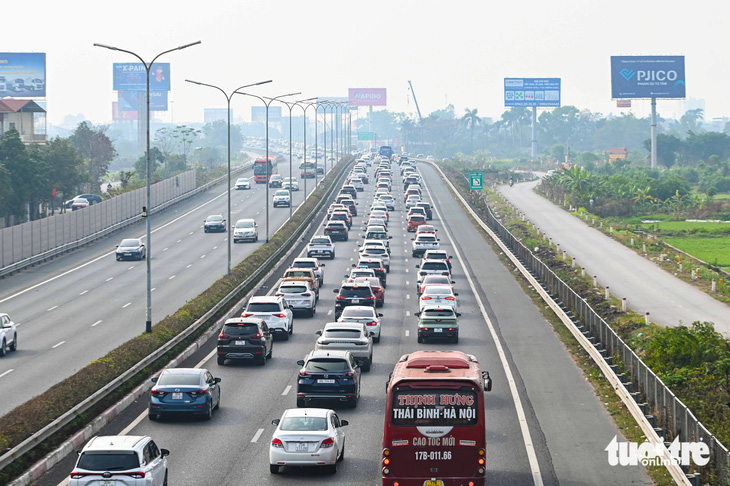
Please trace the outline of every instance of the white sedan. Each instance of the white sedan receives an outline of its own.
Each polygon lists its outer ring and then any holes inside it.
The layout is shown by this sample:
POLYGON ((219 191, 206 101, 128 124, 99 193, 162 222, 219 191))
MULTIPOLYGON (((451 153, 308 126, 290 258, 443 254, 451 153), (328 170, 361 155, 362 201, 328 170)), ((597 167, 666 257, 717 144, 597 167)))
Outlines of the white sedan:
POLYGON ((459 295, 453 291, 450 285, 427 285, 420 297, 419 304, 419 311, 422 311, 425 306, 451 307, 454 312, 458 312, 458 304, 456 298, 459 295))
POLYGON ((381 318, 384 314, 377 313, 372 306, 360 306, 355 305, 351 306, 346 306, 343 310, 337 322, 358 322, 366 325, 368 330, 373 333, 373 342, 377 343, 380 341, 381 329, 381 318))
POLYGON ((347 426, 349 422, 340 419, 334 410, 317 408, 287 409, 280 419, 273 420, 272 424, 277 426, 271 441, 269 454, 270 472, 277 475, 281 466, 326 466, 332 473, 336 472, 338 462, 344 458, 345 433, 342 427, 347 426))
POLYGON ((236 190, 249 189, 250 189, 250 183, 249 178, 243 177, 236 179, 235 188, 236 190))

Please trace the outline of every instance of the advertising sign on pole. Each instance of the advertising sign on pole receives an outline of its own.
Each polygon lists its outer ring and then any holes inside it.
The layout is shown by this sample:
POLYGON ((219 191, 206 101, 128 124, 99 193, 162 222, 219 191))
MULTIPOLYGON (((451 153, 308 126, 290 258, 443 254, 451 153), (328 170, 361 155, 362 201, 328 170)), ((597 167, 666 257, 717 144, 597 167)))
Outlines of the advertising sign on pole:
POLYGON ((505 107, 560 107, 561 97, 561 78, 504 78, 504 93, 505 107))
MULTIPOLYGON (((113 63, 113 89, 117 91, 146 91, 146 83, 145 79, 146 71, 142 63, 113 63)), ((170 63, 154 63, 150 72, 150 90, 166 91, 170 90, 170 63)))
MULTIPOLYGON (((251 106, 251 116, 252 122, 259 122, 266 123, 266 106, 251 106)), ((282 117, 282 106, 269 106, 269 122, 280 122, 282 117)))
POLYGON ((471 172, 470 175, 470 190, 483 190, 483 173, 479 172, 471 172))
MULTIPOLYGON (((144 101, 145 91, 118 91, 118 99, 120 110, 125 111, 137 111, 138 104, 138 100, 140 93, 144 101)), ((150 111, 168 111, 168 91, 150 91, 150 111)))
POLYGON ((612 99, 622 98, 641 99, 661 98, 682 99, 686 97, 685 72, 684 56, 611 56, 611 69, 612 99))
POLYGON ((348 99, 350 106, 386 106, 386 88, 349 88, 348 92, 349 94, 348 99))
POLYGON ((112 102, 112 117, 113 121, 130 121, 137 120, 137 111, 124 111, 119 109, 119 102, 112 102))
POLYGON ((46 68, 45 63, 46 53, 0 53, 0 97, 46 97, 46 68))

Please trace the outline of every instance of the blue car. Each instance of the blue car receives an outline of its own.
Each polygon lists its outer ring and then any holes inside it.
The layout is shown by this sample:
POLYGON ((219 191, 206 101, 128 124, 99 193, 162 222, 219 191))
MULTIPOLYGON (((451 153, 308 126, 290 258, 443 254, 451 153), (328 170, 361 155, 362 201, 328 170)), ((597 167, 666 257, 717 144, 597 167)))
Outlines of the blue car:
POLYGON ((155 420, 163 415, 182 414, 202 415, 205 419, 210 420, 214 409, 220 407, 220 378, 214 377, 207 369, 176 368, 163 370, 159 377, 151 378, 155 384, 150 393, 150 398, 148 416, 150 420, 155 420))

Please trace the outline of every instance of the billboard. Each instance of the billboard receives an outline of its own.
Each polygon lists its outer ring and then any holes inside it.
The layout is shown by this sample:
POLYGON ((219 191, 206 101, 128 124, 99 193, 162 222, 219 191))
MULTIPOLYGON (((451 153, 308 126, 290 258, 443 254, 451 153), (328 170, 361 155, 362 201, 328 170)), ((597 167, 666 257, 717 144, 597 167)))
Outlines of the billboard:
POLYGON ((684 56, 611 56, 611 73, 612 99, 627 98, 635 99, 662 98, 672 98, 677 99, 686 97, 684 56))
MULTIPOLYGON (((266 122, 266 106, 251 106, 251 116, 252 122, 266 122)), ((269 106, 269 122, 280 122, 282 118, 282 106, 269 106)))
POLYGON ((211 123, 217 121, 226 121, 227 123, 229 113, 231 120, 233 117, 233 112, 232 108, 228 114, 226 108, 204 108, 204 123, 211 123))
POLYGON ((46 53, 0 53, 0 97, 46 97, 46 53))
MULTIPOLYGON (((146 91, 146 83, 145 79, 146 71, 143 63, 113 63, 113 90, 120 91, 146 91)), ((150 72, 150 90, 159 90, 170 91, 170 63, 154 63, 150 72)))
POLYGON ((112 119, 115 121, 128 121, 137 120, 137 111, 123 111, 119 109, 119 102, 112 102, 112 119))
POLYGON ((386 88, 349 88, 348 92, 349 94, 348 100, 351 106, 386 106, 386 88))
POLYGON ((504 95, 505 107, 560 107, 561 87, 561 78, 504 78, 504 95))
MULTIPOLYGON (((119 91, 118 94, 119 109, 123 111, 137 111, 138 107, 138 98, 141 92, 142 99, 144 99, 145 91, 119 91)), ((168 91, 150 91, 150 111, 168 111, 168 91)))

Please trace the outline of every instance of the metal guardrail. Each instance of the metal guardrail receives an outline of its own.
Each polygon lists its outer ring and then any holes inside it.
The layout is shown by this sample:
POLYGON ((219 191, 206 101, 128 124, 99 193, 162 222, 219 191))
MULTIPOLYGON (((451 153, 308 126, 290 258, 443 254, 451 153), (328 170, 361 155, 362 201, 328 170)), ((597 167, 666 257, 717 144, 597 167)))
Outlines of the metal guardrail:
MULTIPOLYGON (((24 454, 31 450, 87 410, 106 397, 129 379, 160 358, 201 327, 216 313, 230 303, 239 292, 265 274, 264 270, 283 255, 288 249, 298 239, 322 208, 347 171, 343 168, 314 209, 297 229, 254 273, 236 287, 222 300, 182 332, 167 343, 143 359, 134 366, 86 399, 4 454, 0 458, 0 471, 24 454)), ((345 161, 345 165, 353 160, 340 159, 345 161)), ((212 182, 198 189, 215 184, 212 182)))
MULTIPOLYGON (((64 253, 81 247, 94 241, 105 237, 125 227, 143 220, 142 214, 138 214, 87 236, 62 245, 6 266, 0 269, 0 278, 28 267, 30 267, 64 253)), ((178 203, 196 195, 206 191, 212 187, 226 181, 228 176, 226 175, 192 190, 155 207, 150 211, 150 215, 156 214, 178 203)), ((231 171, 231 175, 237 174, 251 168, 253 164, 246 164, 231 171)))
MULTIPOLYGON (((730 483, 730 452, 694 415, 616 333, 610 326, 589 304, 516 238, 499 220, 488 205, 488 219, 485 223, 447 178, 436 164, 430 164, 436 168, 476 221, 488 232, 497 243, 514 256, 535 280, 537 292, 546 291, 551 295, 545 297, 562 303, 566 311, 572 312, 576 317, 565 324, 582 344, 588 344, 586 348, 612 384, 641 426, 648 418, 654 430, 644 430, 645 434, 668 442, 676 438, 681 442, 704 442, 709 445, 711 461, 707 466, 697 468, 702 472, 713 471, 724 485, 730 483), (618 367, 612 363, 614 355, 621 361, 628 374, 616 374, 618 367), (635 415, 637 409, 641 411, 641 418, 635 415), (629 393, 619 393, 622 390, 629 393)), ((677 465, 668 468, 674 479, 681 484, 689 484, 687 478, 677 465)))

